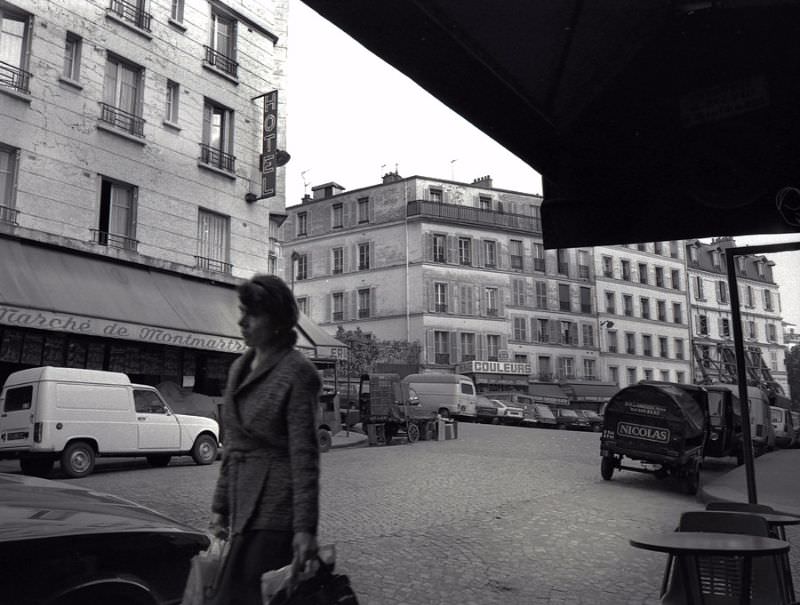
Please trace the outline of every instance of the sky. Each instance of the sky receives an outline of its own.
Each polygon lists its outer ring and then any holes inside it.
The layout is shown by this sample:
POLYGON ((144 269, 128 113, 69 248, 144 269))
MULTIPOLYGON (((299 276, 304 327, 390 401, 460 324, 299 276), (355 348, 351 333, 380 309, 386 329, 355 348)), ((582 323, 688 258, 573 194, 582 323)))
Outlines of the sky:
MULTIPOLYGON (((402 177, 417 175, 466 182, 488 175, 492 177, 494 187, 532 194, 542 194, 541 177, 533 169, 406 77, 370 52, 298 0, 289 0, 288 71, 286 148, 292 156, 286 167, 286 206, 298 205, 304 193, 311 194, 311 187, 334 181, 348 190, 379 184, 385 172, 397 171, 402 177)), ((775 262, 774 273, 780 288, 783 317, 800 331, 800 255, 800 251, 768 255, 775 262)), ((737 246, 741 246, 800 241, 800 234, 736 237, 737 246)))

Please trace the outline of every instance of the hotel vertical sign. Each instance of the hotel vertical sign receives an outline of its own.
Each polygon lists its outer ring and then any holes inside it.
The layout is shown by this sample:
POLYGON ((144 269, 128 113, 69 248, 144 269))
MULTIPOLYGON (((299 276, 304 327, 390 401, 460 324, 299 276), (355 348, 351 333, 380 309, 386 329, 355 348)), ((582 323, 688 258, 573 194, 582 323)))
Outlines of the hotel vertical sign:
POLYGON ((274 197, 276 186, 276 160, 277 152, 278 90, 264 94, 262 145, 262 163, 261 167, 262 181, 261 198, 274 197))

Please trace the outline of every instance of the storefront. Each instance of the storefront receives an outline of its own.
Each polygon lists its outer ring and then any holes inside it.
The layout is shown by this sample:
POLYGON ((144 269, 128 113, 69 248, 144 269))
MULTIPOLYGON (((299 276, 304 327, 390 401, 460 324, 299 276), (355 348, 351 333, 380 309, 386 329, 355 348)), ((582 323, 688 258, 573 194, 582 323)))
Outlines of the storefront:
POLYGON ((572 407, 600 412, 611 397, 619 390, 619 386, 615 383, 595 382, 575 382, 573 383, 561 383, 561 388, 568 397, 572 407))
POLYGON ((570 402, 566 394, 557 383, 537 382, 530 382, 528 386, 528 392, 534 399, 535 403, 539 403, 551 406, 559 406, 561 407, 568 406, 570 402))
POLYGON ((527 392, 528 382, 531 371, 530 363, 483 361, 470 361, 459 364, 456 368, 456 372, 470 377, 475 384, 477 392, 508 391, 514 391, 527 392))

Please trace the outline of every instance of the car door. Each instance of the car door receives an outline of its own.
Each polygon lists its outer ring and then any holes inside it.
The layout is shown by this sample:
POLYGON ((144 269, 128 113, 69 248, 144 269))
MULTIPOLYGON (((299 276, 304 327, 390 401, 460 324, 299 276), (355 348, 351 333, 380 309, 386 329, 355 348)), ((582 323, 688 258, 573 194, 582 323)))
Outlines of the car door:
POLYGON ((0 449, 26 448, 33 446, 33 431, 36 411, 34 406, 37 384, 28 384, 7 388, 0 402, 0 449))
POLYGON ((169 450, 176 451, 180 449, 180 427, 175 417, 161 398, 154 391, 142 389, 133 389, 138 431, 138 448, 145 450, 169 450))

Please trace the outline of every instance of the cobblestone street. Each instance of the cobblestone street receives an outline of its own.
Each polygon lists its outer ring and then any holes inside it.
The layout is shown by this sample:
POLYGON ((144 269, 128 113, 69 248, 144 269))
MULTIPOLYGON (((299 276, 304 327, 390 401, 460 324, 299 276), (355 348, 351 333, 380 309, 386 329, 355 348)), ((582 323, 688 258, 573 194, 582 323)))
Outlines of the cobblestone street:
MULTIPOLYGON (((457 604, 462 605, 656 605, 666 555, 634 549, 627 540, 641 533, 674 529, 681 511, 704 508, 695 498, 681 493, 677 486, 645 474, 626 472, 616 474, 611 482, 601 480, 599 470, 599 434, 485 425, 460 424, 458 440, 335 450, 323 455, 323 494, 320 540, 337 544, 338 570, 349 575, 363 605, 457 604)), ((187 459, 177 459, 166 469, 150 469, 144 463, 100 464, 95 475, 70 482, 119 494, 203 528, 207 523, 209 502, 219 464, 200 468, 187 459)), ((711 465, 710 475, 730 470, 732 464, 722 462, 711 465)), ((789 527, 789 540, 800 544, 800 533, 789 527)))

